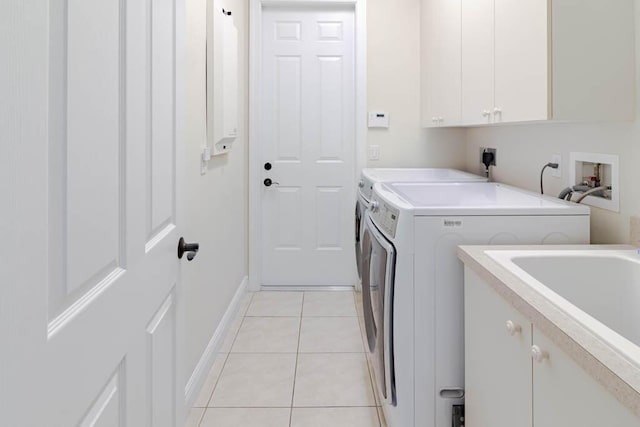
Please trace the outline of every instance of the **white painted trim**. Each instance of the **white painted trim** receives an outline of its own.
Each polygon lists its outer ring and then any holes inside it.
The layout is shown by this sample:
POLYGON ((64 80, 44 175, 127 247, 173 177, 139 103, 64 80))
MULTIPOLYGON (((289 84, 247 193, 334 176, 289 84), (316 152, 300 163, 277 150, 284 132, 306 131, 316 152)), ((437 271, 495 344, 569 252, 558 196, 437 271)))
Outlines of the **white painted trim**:
POLYGON ((187 408, 191 408, 203 385, 219 351, 230 327, 237 314, 248 288, 248 277, 245 276, 238 288, 219 324, 190 377, 185 387, 184 396, 185 404, 187 408))
MULTIPOLYGON (((250 18, 249 51, 249 286, 252 291, 260 290, 262 281, 260 260, 262 247, 260 197, 262 169, 261 171, 259 144, 260 100, 259 76, 261 60, 261 37, 262 9, 264 5, 280 5, 284 6, 354 4, 356 25, 355 32, 355 81, 356 87, 355 130, 356 135, 354 168, 352 179, 354 190, 361 170, 366 166, 367 126, 367 25, 366 0, 250 0, 249 11, 250 18)), ((356 205, 357 191, 354 191, 352 205, 356 205)), ((357 272, 353 283, 358 283, 357 272)))
POLYGON ((355 291, 356 289, 354 285, 349 286, 261 286, 261 291, 304 291, 308 292, 321 291, 355 291))
MULTIPOLYGON (((174 0, 175 21, 174 26, 175 37, 174 44, 175 111, 175 125, 174 132, 176 156, 175 176, 176 220, 177 235, 181 236, 184 230, 186 198, 185 190, 186 174, 186 140, 185 136, 186 126, 186 73, 187 55, 186 0, 174 0)), ((185 365, 186 355, 186 320, 184 300, 184 284, 182 280, 182 264, 175 259, 179 267, 176 285, 175 339, 176 347, 174 351, 175 358, 174 399, 175 410, 174 421, 175 425, 182 425, 187 417, 189 405, 185 407, 182 387, 186 379, 185 365)))
POLYGON ((260 38, 262 19, 262 6, 259 0, 250 0, 249 11, 249 20, 250 24, 249 33, 249 134, 248 138, 249 154, 249 285, 251 290, 256 291, 260 289, 261 281, 260 255, 261 251, 260 214, 260 186, 253 183, 259 183, 261 175, 258 138, 260 118, 259 80, 260 50, 260 38))

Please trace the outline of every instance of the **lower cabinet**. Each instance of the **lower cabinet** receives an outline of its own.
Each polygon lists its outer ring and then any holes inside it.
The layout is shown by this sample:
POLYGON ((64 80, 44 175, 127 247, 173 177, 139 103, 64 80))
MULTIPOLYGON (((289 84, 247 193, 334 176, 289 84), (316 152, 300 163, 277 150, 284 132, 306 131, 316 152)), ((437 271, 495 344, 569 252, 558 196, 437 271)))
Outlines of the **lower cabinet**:
POLYGON ((532 360, 530 356, 532 337, 531 323, 501 298, 472 272, 465 268, 465 427, 532 427, 532 360))
POLYGON ((557 427, 574 426, 587 427, 624 427, 640 425, 640 419, 586 372, 471 270, 465 267, 465 374, 466 404, 465 427, 557 427))

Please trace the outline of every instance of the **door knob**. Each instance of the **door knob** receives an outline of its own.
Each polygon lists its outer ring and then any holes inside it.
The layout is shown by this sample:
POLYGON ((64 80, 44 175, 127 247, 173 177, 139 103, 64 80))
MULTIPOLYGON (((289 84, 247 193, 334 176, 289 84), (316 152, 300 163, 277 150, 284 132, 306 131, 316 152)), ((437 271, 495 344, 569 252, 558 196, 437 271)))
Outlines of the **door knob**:
POLYGON ((272 169, 272 164, 268 162, 264 164, 264 169, 268 171, 272 169))
POLYGON ((277 182, 272 181, 270 178, 266 178, 264 181, 264 185, 267 187, 269 187, 273 185, 279 185, 279 183, 277 182))
POLYGON ((199 243, 186 243, 182 236, 179 240, 177 253, 180 260, 186 252, 188 261, 192 261, 198 253, 199 249, 199 243))

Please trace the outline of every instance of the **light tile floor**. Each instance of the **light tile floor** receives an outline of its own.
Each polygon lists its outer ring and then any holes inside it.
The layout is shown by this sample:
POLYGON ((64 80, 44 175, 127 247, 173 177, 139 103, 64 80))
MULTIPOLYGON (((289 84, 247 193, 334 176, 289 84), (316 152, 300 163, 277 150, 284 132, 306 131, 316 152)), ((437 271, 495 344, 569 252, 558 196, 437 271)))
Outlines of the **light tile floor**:
POLYGON ((382 416, 375 397, 372 383, 371 368, 366 358, 360 294, 352 292, 260 292, 248 295, 230 329, 200 394, 191 410, 185 427, 380 427, 382 416))

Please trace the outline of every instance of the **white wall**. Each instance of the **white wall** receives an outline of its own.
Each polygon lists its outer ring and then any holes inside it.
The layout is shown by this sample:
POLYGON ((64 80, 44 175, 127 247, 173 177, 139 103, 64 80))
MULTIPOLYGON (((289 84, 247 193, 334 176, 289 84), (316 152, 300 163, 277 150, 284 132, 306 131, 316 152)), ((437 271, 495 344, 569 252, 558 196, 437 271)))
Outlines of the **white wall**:
MULTIPOLYGON (((466 137, 467 145, 467 168, 472 171, 477 171, 479 162, 479 147, 486 146, 498 148, 497 160, 498 164, 494 169, 493 176, 495 180, 539 192, 539 176, 541 167, 551 160, 551 155, 557 153, 562 155, 563 178, 552 178, 549 170, 545 175, 545 193, 557 195, 568 183, 569 153, 574 151, 616 154, 620 156, 620 214, 592 207, 592 243, 627 243, 629 239, 629 216, 640 214, 640 122, 637 118, 635 123, 541 124, 468 129, 466 137)), ((636 0, 636 62, 640 57, 640 0, 636 0)), ((636 87, 640 87, 640 75, 636 66, 637 82, 636 87)))
POLYGON ((184 236, 187 241, 196 241, 200 243, 200 251, 194 262, 182 264, 186 331, 186 360, 185 373, 189 378, 219 323, 238 287, 247 273, 247 151, 248 9, 246 0, 229 0, 239 33, 239 68, 243 73, 239 81, 240 100, 239 107, 239 133, 233 149, 228 155, 212 158, 207 175, 200 175, 200 150, 206 139, 205 54, 206 32, 206 0, 187 0, 187 67, 186 170, 185 191, 187 200, 184 236))
POLYGON ((386 111, 390 113, 391 123, 389 130, 371 129, 368 133, 368 145, 380 145, 380 161, 368 161, 369 167, 414 167, 423 166, 464 168, 465 164, 464 130, 448 130, 444 129, 426 130, 421 128, 420 33, 420 0, 367 0, 368 50, 368 103, 369 111, 386 111))

